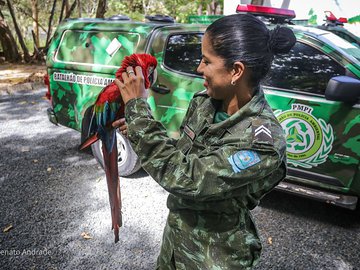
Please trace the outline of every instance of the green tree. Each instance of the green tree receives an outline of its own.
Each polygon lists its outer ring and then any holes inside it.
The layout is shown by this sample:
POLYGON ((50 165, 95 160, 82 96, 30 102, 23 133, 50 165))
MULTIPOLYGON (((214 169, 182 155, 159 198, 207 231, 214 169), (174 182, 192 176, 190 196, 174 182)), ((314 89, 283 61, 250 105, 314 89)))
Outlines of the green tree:
MULTIPOLYGON (((204 15, 209 15, 222 13, 223 0, 193 0, 195 1, 182 0, 85 0, 11 0, 15 19, 18 25, 15 38, 17 44, 20 45, 25 55, 24 50, 34 49, 34 55, 41 53, 41 49, 45 55, 47 46, 55 29, 62 20, 66 18, 76 18, 80 16, 91 18, 97 17, 104 18, 119 14, 125 15, 129 16, 132 20, 144 21, 146 15, 151 15, 160 14, 172 16, 178 22, 183 23, 188 21, 188 16, 197 14, 204 15)), ((11 32, 15 32, 16 27, 9 8, 5 5, 9 0, 0 0, 0 4, 3 3, 1 9, 2 15, 0 28, 0 39, 4 40, 9 36, 5 36, 5 24, 11 32)), ((5 51, 5 47, 2 43, 2 50, 5 51)))
POLYGON ((29 52, 25 44, 22 33, 20 29, 18 24, 17 19, 13 5, 11 1, 9 0, 6 1, 6 2, 12 19, 17 36, 22 49, 23 50, 24 58, 25 61, 28 62, 30 61, 30 57, 29 52))
MULTIPOLYGON (((0 9, 0 41, 1 47, 3 50, 3 57, 4 55, 6 61, 12 62, 16 62, 20 60, 21 60, 21 55, 19 54, 18 47, 10 29, 10 28, 6 22, 3 14, 0 9)), ((4 1, 0 0, 0 5, 2 8, 5 4, 5 2, 4 1)))

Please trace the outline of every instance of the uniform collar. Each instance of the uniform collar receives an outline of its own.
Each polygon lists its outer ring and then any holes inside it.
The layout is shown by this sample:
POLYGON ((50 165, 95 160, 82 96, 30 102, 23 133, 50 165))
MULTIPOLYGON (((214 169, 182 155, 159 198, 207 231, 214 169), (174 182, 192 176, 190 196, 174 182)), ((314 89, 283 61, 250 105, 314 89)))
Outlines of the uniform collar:
MULTIPOLYGON (((206 118, 207 121, 210 125, 209 129, 211 130, 213 129, 218 131, 215 133, 219 133, 219 129, 226 131, 227 129, 231 134, 231 127, 232 127, 239 122, 244 120, 249 117, 259 115, 263 111, 265 104, 264 94, 262 89, 258 89, 250 101, 246 104, 234 114, 227 119, 219 123, 212 124, 214 114, 215 114, 217 107, 215 106, 220 106, 221 102, 217 101, 218 102, 212 104, 212 109, 208 112, 212 111, 211 116, 206 118)), ((210 102, 211 99, 208 99, 208 102, 210 102)))

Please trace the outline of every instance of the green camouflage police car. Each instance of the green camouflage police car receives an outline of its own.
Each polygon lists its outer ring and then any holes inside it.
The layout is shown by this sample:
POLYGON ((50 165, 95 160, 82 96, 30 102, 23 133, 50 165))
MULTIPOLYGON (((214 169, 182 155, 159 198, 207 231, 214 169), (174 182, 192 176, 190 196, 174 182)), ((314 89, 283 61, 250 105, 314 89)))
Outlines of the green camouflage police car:
MULTIPOLYGON (((297 38, 297 43, 288 55, 274 60, 271 73, 263 83, 265 96, 282 126, 286 137, 288 162, 289 168, 287 177, 277 188, 284 191, 321 200, 355 210, 360 192, 360 49, 330 32, 308 27, 291 26, 297 38)), ((48 84, 51 106, 48 111, 50 121, 79 131, 84 139, 89 123, 90 109, 101 89, 112 81, 115 73, 124 57, 133 53, 149 53, 155 56, 159 63, 157 68, 158 78, 149 91, 148 102, 156 119, 163 123, 171 137, 179 137, 179 127, 192 97, 197 92, 203 90, 203 78, 195 71, 201 59, 201 40, 207 25, 183 24, 173 23, 168 17, 154 16, 147 22, 135 22, 120 16, 112 19, 83 19, 67 20, 60 24, 55 34, 47 56, 48 84)), ((246 5, 238 7, 238 12, 250 12, 264 17, 271 29, 277 23, 284 23, 295 16, 292 11, 246 5)), ((119 170, 122 175, 130 175, 140 168, 138 160, 126 138, 119 134, 119 170)), ((99 142, 91 147, 94 155, 102 165, 101 147, 99 142)))

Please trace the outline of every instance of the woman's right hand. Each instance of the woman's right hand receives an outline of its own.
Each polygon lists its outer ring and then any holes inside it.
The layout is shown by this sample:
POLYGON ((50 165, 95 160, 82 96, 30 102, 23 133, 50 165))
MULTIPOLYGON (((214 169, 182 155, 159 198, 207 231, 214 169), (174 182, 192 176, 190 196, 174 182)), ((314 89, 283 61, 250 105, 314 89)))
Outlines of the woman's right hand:
POLYGON ((126 105, 129 100, 136 98, 147 98, 148 93, 147 92, 145 88, 144 79, 142 71, 142 69, 140 66, 136 66, 134 71, 133 67, 132 67, 128 66, 126 70, 128 71, 122 73, 122 76, 123 82, 116 78, 114 82, 117 86, 119 88, 122 99, 125 105, 126 105))
POLYGON ((112 123, 112 126, 115 128, 119 128, 119 131, 125 136, 127 136, 127 126, 125 120, 125 118, 121 118, 117 120, 112 123))

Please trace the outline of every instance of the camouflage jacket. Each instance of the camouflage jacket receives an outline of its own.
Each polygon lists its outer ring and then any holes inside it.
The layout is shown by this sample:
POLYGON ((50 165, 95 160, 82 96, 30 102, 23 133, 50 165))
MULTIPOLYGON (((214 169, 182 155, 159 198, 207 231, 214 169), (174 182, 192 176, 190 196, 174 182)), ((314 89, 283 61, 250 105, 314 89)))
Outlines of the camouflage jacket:
POLYGON ((219 123, 212 123, 219 103, 205 94, 196 94, 191 102, 181 128, 181 137, 177 140, 169 138, 163 126, 153 118, 146 100, 140 98, 131 100, 126 105, 126 120, 128 124, 128 136, 141 161, 143 167, 155 181, 170 193, 166 204, 170 211, 164 233, 161 251, 158 261, 158 269, 249 269, 259 260, 261 245, 249 211, 257 205, 261 197, 272 189, 286 174, 286 146, 282 129, 260 89, 249 103, 227 119, 219 123))

